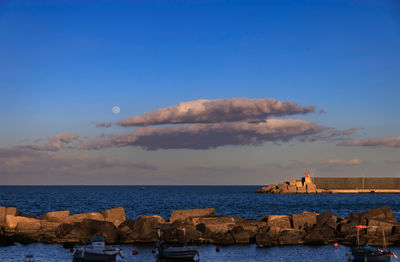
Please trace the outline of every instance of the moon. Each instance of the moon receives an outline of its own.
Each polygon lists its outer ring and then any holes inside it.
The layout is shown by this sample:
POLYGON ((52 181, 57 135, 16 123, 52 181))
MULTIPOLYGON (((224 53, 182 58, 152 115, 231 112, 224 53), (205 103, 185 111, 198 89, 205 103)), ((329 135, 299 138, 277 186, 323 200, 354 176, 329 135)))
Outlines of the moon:
POLYGON ((118 106, 114 106, 112 109, 112 111, 114 114, 118 114, 120 112, 120 108, 118 106))

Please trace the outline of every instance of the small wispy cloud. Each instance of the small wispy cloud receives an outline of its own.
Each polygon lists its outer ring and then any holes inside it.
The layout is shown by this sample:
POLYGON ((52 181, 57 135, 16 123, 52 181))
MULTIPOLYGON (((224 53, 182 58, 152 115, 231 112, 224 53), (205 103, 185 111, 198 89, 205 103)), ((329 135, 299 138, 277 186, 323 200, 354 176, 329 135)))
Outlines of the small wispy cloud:
POLYGON ((400 147, 400 136, 395 136, 397 137, 374 138, 368 138, 356 140, 352 140, 344 141, 337 144, 340 146, 353 146, 374 147, 400 147))
MULTIPOLYGON (((47 142, 41 145, 34 144, 28 145, 26 145, 18 146, 23 149, 27 149, 39 151, 57 151, 61 149, 69 148, 73 148, 66 145, 76 140, 80 137, 76 134, 70 133, 64 133, 66 134, 61 134, 51 137, 47 137, 47 142)), ((39 143, 42 140, 34 140, 39 143)))
POLYGON ((111 122, 105 123, 106 122, 101 123, 91 122, 97 127, 103 127, 108 128, 112 126, 112 123, 111 122))

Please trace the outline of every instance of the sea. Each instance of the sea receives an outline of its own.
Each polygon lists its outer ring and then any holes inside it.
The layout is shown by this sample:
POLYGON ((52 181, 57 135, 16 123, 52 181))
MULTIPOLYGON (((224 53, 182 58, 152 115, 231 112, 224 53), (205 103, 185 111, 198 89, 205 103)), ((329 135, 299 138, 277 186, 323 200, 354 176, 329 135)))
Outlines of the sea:
MULTIPOLYGON (((262 186, 143 186, 97 186, 0 186, 0 206, 15 206, 22 213, 39 216, 51 211, 64 210, 70 210, 71 214, 86 212, 96 212, 120 206, 124 207, 128 218, 133 219, 145 215, 160 215, 166 219, 170 217, 172 211, 178 209, 209 208, 215 208, 216 214, 257 220, 266 215, 293 214, 305 211, 323 212, 330 209, 334 215, 347 217, 350 212, 356 213, 385 205, 391 207, 397 219, 400 219, 400 194, 324 194, 312 195, 258 194, 254 192, 262 186)), ((200 252, 200 262, 244 261, 348 261, 349 247, 339 245, 336 249, 333 245, 321 246, 286 246, 267 248, 258 248, 255 244, 245 245, 220 246, 218 251, 215 245, 202 245, 198 247, 200 252)), ((25 261, 25 255, 33 255, 35 261, 73 261, 69 250, 58 244, 43 244, 39 243, 26 245, 17 244, 6 247, 0 247, 0 261, 25 261)), ((156 255, 151 251, 155 248, 151 245, 121 245, 126 257, 117 261, 157 261, 156 255), (133 250, 137 251, 138 255, 132 255, 133 250)), ((400 254, 400 248, 391 248, 396 254, 400 254)))

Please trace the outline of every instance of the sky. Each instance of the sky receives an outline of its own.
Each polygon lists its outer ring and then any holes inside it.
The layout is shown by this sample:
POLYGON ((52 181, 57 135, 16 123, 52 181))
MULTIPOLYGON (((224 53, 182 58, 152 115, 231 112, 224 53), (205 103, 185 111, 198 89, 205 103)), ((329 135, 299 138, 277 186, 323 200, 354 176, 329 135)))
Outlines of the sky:
POLYGON ((7 185, 262 185, 302 177, 307 169, 315 176, 400 176, 400 4, 397 0, 333 1, 46 1, 0 1, 0 183, 7 185), (121 110, 117 113, 111 109, 116 106, 121 110))

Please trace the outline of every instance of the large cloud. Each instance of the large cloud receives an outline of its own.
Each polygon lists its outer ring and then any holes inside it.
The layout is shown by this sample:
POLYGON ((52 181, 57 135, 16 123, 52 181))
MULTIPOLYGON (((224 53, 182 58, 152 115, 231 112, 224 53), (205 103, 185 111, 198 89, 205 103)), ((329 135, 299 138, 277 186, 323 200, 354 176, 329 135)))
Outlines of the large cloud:
POLYGON ((328 128, 313 123, 301 120, 287 119, 269 119, 264 122, 255 123, 241 122, 220 123, 208 124, 199 124, 181 125, 162 127, 142 127, 128 134, 118 135, 104 135, 102 138, 89 141, 85 144, 81 143, 78 147, 80 149, 97 149, 113 147, 138 146, 148 150, 167 149, 206 149, 229 145, 260 145, 268 141, 276 142, 281 141, 289 141, 295 138, 303 139, 310 136, 320 133, 328 128))
POLYGON ((357 140, 351 140, 342 142, 337 145, 346 146, 356 146, 377 147, 400 147, 400 136, 395 136, 397 137, 376 138, 369 138, 357 140))
POLYGON ((143 115, 136 116, 117 123, 119 125, 127 127, 130 126, 141 126, 167 124, 198 123, 209 123, 230 122, 246 120, 253 121, 263 121, 266 117, 275 116, 280 116, 298 114, 304 114, 315 111, 315 106, 300 106, 293 102, 289 101, 281 102, 281 101, 268 98, 262 99, 234 98, 232 99, 206 100, 205 99, 183 102, 177 105, 164 108, 149 112, 143 115))
POLYGON ((66 133, 64 134, 60 134, 52 137, 48 137, 47 139, 47 143, 42 145, 28 145, 20 146, 20 148, 41 151, 57 151, 64 148, 68 148, 66 145, 79 138, 80 137, 76 134, 70 134, 66 133))

